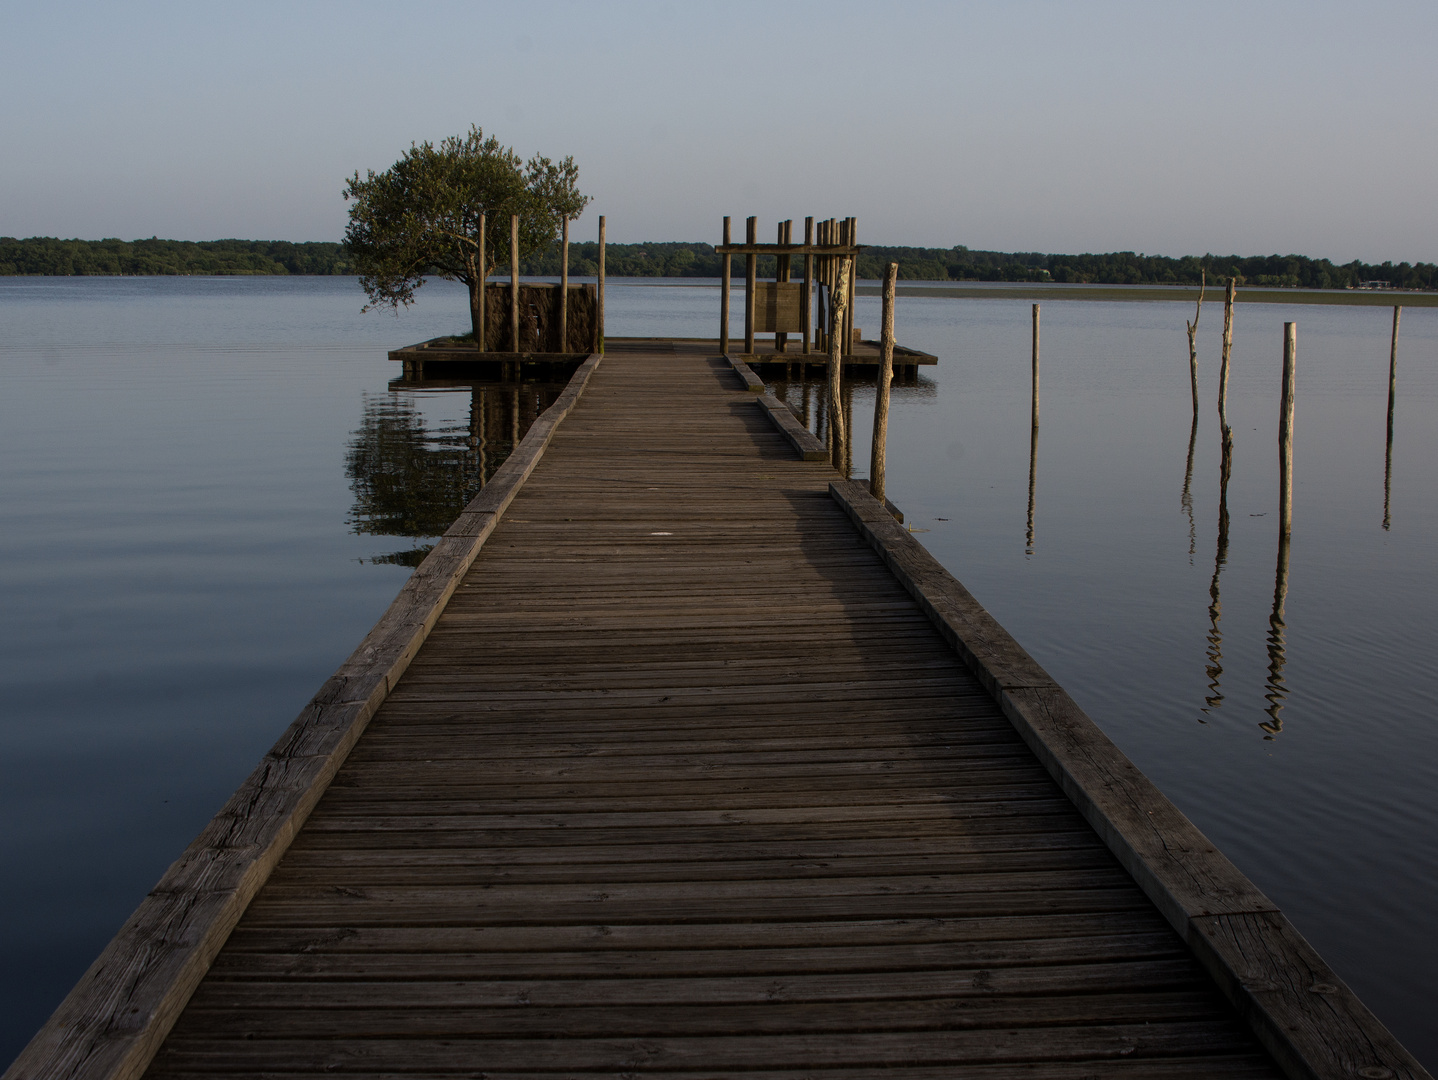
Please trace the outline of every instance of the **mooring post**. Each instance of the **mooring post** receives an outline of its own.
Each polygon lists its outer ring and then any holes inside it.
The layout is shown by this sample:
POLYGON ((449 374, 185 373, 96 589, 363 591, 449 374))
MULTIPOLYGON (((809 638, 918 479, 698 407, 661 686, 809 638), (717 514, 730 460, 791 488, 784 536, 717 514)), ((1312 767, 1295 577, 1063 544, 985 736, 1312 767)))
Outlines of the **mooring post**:
MULTIPOLYGON (((731 256, 726 253, 721 258, 721 307, 720 320, 719 353, 727 355, 728 350, 730 309, 731 287, 730 277, 731 273, 731 256)), ((731 217, 723 216, 722 246, 727 247, 731 244, 731 217)))
POLYGON ((486 250, 486 214, 481 212, 479 222, 478 265, 478 278, 477 293, 478 299, 477 338, 476 345, 478 352, 486 351, 487 324, 486 326, 487 302, 485 288, 487 273, 486 250))
POLYGON ((1032 384, 1031 423, 1032 427, 1037 428, 1039 424, 1040 410, 1040 305, 1036 303, 1032 305, 1032 384))
MULTIPOLYGON (((811 325, 813 300, 812 289, 814 266, 814 257, 811 251, 806 251, 804 258, 804 274, 802 316, 802 352, 807 355, 811 350, 811 325)), ((804 243, 807 249, 812 246, 814 234, 814 221, 811 215, 805 218, 804 235, 804 243)))
POLYGON ((517 354, 521 352, 519 308, 519 284, 520 280, 519 263, 519 215, 511 214, 510 244, 511 250, 511 271, 510 316, 512 351, 517 354))
POLYGON ((894 311, 898 263, 891 262, 887 267, 882 296, 881 336, 881 353, 876 392, 871 455, 870 478, 871 492, 876 499, 883 503, 885 492, 886 444, 894 345, 894 311))
POLYGON ((559 303, 559 341, 558 352, 568 353, 568 321, 567 317, 569 282, 569 220, 566 214, 562 222, 561 253, 561 280, 558 299, 559 303))
POLYGON ((1188 340, 1191 378, 1192 405, 1194 416, 1198 414, 1199 406, 1196 349, 1196 334, 1206 287, 1206 271, 1201 271, 1201 282, 1194 321, 1186 323, 1188 340))
POLYGON ((1286 539, 1291 532, 1292 476, 1293 433, 1295 406, 1296 348, 1296 322, 1286 322, 1284 326, 1283 378, 1279 426, 1280 476, 1280 536, 1286 539))
POLYGON ((598 221, 598 253, 596 315, 597 352, 603 354, 605 346, 605 287, 606 217, 601 215, 598 221))
POLYGON ((835 284, 831 291, 830 344, 828 356, 830 435, 831 464, 843 474, 844 468, 845 440, 843 406, 841 395, 841 335, 847 307, 845 300, 847 293, 849 267, 847 259, 840 259, 835 284))
MULTIPOLYGON (((751 356, 754 352, 754 326, 757 265, 757 256, 753 251, 746 253, 745 337, 745 354, 751 356)), ((746 244, 751 245, 757 243, 757 217, 749 216, 746 222, 746 244)))
POLYGON ((1228 427, 1226 416, 1226 404, 1230 366, 1233 325, 1233 312, 1236 294, 1236 285, 1234 277, 1230 277, 1226 288, 1224 323, 1221 358, 1220 381, 1218 407, 1222 430, 1226 431, 1228 427))

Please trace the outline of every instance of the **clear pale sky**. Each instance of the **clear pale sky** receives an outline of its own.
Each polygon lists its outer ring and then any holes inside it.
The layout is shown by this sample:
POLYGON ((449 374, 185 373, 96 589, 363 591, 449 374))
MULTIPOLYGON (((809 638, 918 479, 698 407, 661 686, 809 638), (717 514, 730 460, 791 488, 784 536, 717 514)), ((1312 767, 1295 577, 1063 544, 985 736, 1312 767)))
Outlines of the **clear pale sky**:
POLYGON ((1438 261, 1438 6, 1431 3, 725 3, 221 2, 131 3, 0 0, 0 236, 340 239, 347 218, 341 188, 352 171, 387 168, 412 141, 435 140, 477 124, 523 154, 573 155, 592 205, 574 235, 587 238, 603 212, 613 241, 718 240, 721 215, 758 215, 765 240, 779 217, 858 216, 861 242, 1061 252, 1135 250, 1158 254, 1290 252, 1341 259, 1438 261))

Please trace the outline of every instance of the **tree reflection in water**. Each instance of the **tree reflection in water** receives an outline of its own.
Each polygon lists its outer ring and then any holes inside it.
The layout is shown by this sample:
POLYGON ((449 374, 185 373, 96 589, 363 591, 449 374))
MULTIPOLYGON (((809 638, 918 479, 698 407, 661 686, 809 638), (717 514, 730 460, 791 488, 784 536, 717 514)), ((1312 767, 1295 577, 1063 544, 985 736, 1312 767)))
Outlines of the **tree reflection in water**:
POLYGON ((355 498, 347 523, 355 534, 431 540, 373 558, 369 562, 414 567, 420 562, 469 501, 483 488, 542 411, 550 406, 563 390, 563 385, 509 382, 503 383, 400 387, 383 396, 365 395, 362 417, 347 446, 345 467, 355 498), (471 404, 467 422, 430 423, 422 410, 423 395, 415 391, 468 392, 471 404))

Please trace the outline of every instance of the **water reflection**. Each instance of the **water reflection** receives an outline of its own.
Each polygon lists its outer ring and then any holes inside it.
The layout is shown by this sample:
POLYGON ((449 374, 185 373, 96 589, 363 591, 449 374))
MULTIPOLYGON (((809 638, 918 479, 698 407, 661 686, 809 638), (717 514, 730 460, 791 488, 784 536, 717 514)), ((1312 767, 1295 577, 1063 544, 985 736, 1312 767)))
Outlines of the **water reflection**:
POLYGON ((1185 477, 1181 494, 1181 509, 1187 516, 1189 527, 1189 563, 1193 566, 1193 559, 1196 549, 1196 527, 1193 509, 1193 502, 1191 489, 1194 458, 1198 426, 1198 416, 1195 411, 1192 421, 1187 453, 1185 477))
MULTIPOLYGON (((830 437, 827 379, 822 373, 811 375, 804 364, 794 364, 786 377, 771 377, 765 372, 765 381, 774 393, 819 440, 827 445, 830 437)), ((840 387, 840 395, 844 415, 841 434, 844 440, 841 457, 843 477, 851 478, 854 468, 854 400, 856 389, 877 390, 876 369, 846 365, 840 387)), ((914 367, 895 367, 891 389, 893 405, 912 397, 933 398, 937 396, 937 387, 931 379, 917 373, 914 367)), ((869 462, 860 463, 866 476, 869 462)))
MULTIPOLYGON (((1233 439, 1231 429, 1224 423, 1221 429, 1220 491, 1218 529, 1214 569, 1209 588, 1210 601, 1209 610, 1210 626, 1207 636, 1208 644, 1206 670, 1208 681, 1208 693, 1202 713, 1209 715, 1220 707, 1224 696, 1221 691, 1222 661, 1222 633, 1220 627, 1222 612, 1220 585, 1221 574, 1228 560, 1230 517, 1228 507, 1228 489, 1232 466, 1233 439)), ((1193 450, 1193 436, 1191 432, 1189 455, 1191 461, 1193 450)))
MULTIPOLYGON (((504 462, 539 414, 556 400, 564 386, 558 383, 467 383, 395 381, 387 395, 365 395, 362 418, 347 444, 345 467, 355 498, 347 523, 355 534, 419 539, 439 537, 504 462), (422 409, 425 396, 435 393, 469 393, 469 415, 463 422, 431 422, 422 409)), ((430 550, 433 544, 417 544, 371 558, 371 563, 416 566, 430 550)))
POLYGON ((1259 724, 1265 732, 1265 738, 1272 739, 1282 728, 1281 712, 1288 694, 1283 673, 1286 663, 1286 625, 1284 617, 1288 586, 1290 537, 1286 532, 1280 531, 1273 605, 1269 620, 1267 643, 1269 663, 1264 696, 1269 703, 1265 711, 1270 719, 1259 724))
POLYGON ((1028 485, 1027 519, 1025 556, 1032 556, 1034 552, 1035 540, 1036 470, 1039 428, 1035 422, 1031 427, 1030 455, 1028 485))

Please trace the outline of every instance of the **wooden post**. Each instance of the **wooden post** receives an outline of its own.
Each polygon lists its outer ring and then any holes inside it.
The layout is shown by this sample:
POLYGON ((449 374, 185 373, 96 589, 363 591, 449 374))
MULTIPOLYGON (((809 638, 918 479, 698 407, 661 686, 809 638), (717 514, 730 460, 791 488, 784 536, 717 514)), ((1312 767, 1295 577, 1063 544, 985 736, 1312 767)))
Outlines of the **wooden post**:
POLYGON ((1283 380, 1279 425, 1280 475, 1280 536, 1287 539, 1291 532, 1292 476, 1293 431, 1295 406, 1296 346, 1296 323, 1288 322, 1284 324, 1283 380))
POLYGON ((568 324, 567 316, 569 277, 569 220, 566 214, 562 224, 561 249, 561 279, 559 295, 559 343, 557 351, 561 353, 568 353, 568 324))
POLYGON ((1396 394, 1396 356, 1401 314, 1401 306, 1395 305, 1394 310, 1391 342, 1386 435, 1384 494, 1384 512, 1382 526, 1385 531, 1390 530, 1390 502, 1392 459, 1396 394))
MULTIPOLYGON (((745 337, 745 354, 752 356, 754 352, 754 317, 757 265, 757 256, 751 252, 746 255, 745 337)), ((746 222, 746 243, 753 246, 757 241, 757 231, 756 218, 750 215, 746 222)))
MULTIPOLYGON (((848 295, 844 300, 848 314, 848 320, 844 326, 844 352, 854 352, 854 292, 858 287, 858 255, 850 255, 848 259, 848 295)), ((848 243, 851 247, 858 243, 858 217, 849 217, 848 222, 848 243)))
MULTIPOLYGON (((785 272, 788 259, 781 253, 776 253, 775 282, 780 283, 786 280, 785 272)), ((775 352, 786 352, 787 335, 775 330, 775 352)), ((781 245, 786 244, 786 222, 780 221, 777 227, 777 243, 781 245)))
MULTIPOLYGON (((812 252, 807 252, 804 257, 803 306, 802 317, 802 352, 806 354, 810 353, 812 336, 811 329, 812 309, 813 301, 812 292, 814 265, 814 257, 812 252)), ((812 215, 805 218, 804 235, 804 243, 807 247, 812 245, 814 233, 812 215)))
POLYGON ((882 294, 881 353, 876 389, 870 472, 870 485, 872 494, 880 502, 884 501, 887 433, 893 361, 894 339, 894 309, 898 264, 891 262, 887 268, 882 294))
POLYGON ((1230 276, 1226 289, 1224 323, 1221 359, 1219 396, 1218 404, 1221 426, 1225 431, 1228 427, 1226 416, 1226 403, 1230 366, 1233 325, 1233 311, 1236 294, 1235 280, 1230 276))
POLYGON ((512 349, 517 355, 521 350, 519 310, 519 284, 520 280, 519 263, 519 216, 512 213, 510 242, 511 248, 511 307, 510 316, 512 349))
POLYGON ((1040 413, 1040 305, 1036 303, 1032 305, 1032 390, 1031 423, 1034 428, 1038 428, 1040 413))
POLYGON ((831 464, 837 469, 844 471, 845 440, 843 406, 841 395, 841 333, 846 313, 845 297, 848 291, 848 261, 840 260, 835 286, 831 291, 830 346, 828 356, 828 366, 831 464))
POLYGON ((605 331, 605 285, 606 217, 601 215, 598 222, 598 258, 596 312, 597 350, 601 355, 604 351, 605 331))
MULTIPOLYGON (((727 354, 728 350, 731 289, 730 277, 731 273, 731 256, 725 253, 721 259, 721 302, 719 348, 720 354, 727 354)), ((724 215, 722 231, 722 246, 727 247, 731 242, 731 218, 724 215)))
POLYGON ((486 247, 486 214, 481 213, 479 221, 479 244, 478 249, 479 271, 478 294, 478 339, 476 343, 479 352, 486 351, 486 339, 487 335, 486 314, 487 307, 485 289, 487 274, 486 247))
POLYGON ((1187 323, 1187 330, 1190 358, 1192 401, 1193 412, 1196 416, 1199 408, 1196 352, 1196 333, 1206 286, 1206 272, 1201 270, 1201 284, 1194 321, 1187 323))

